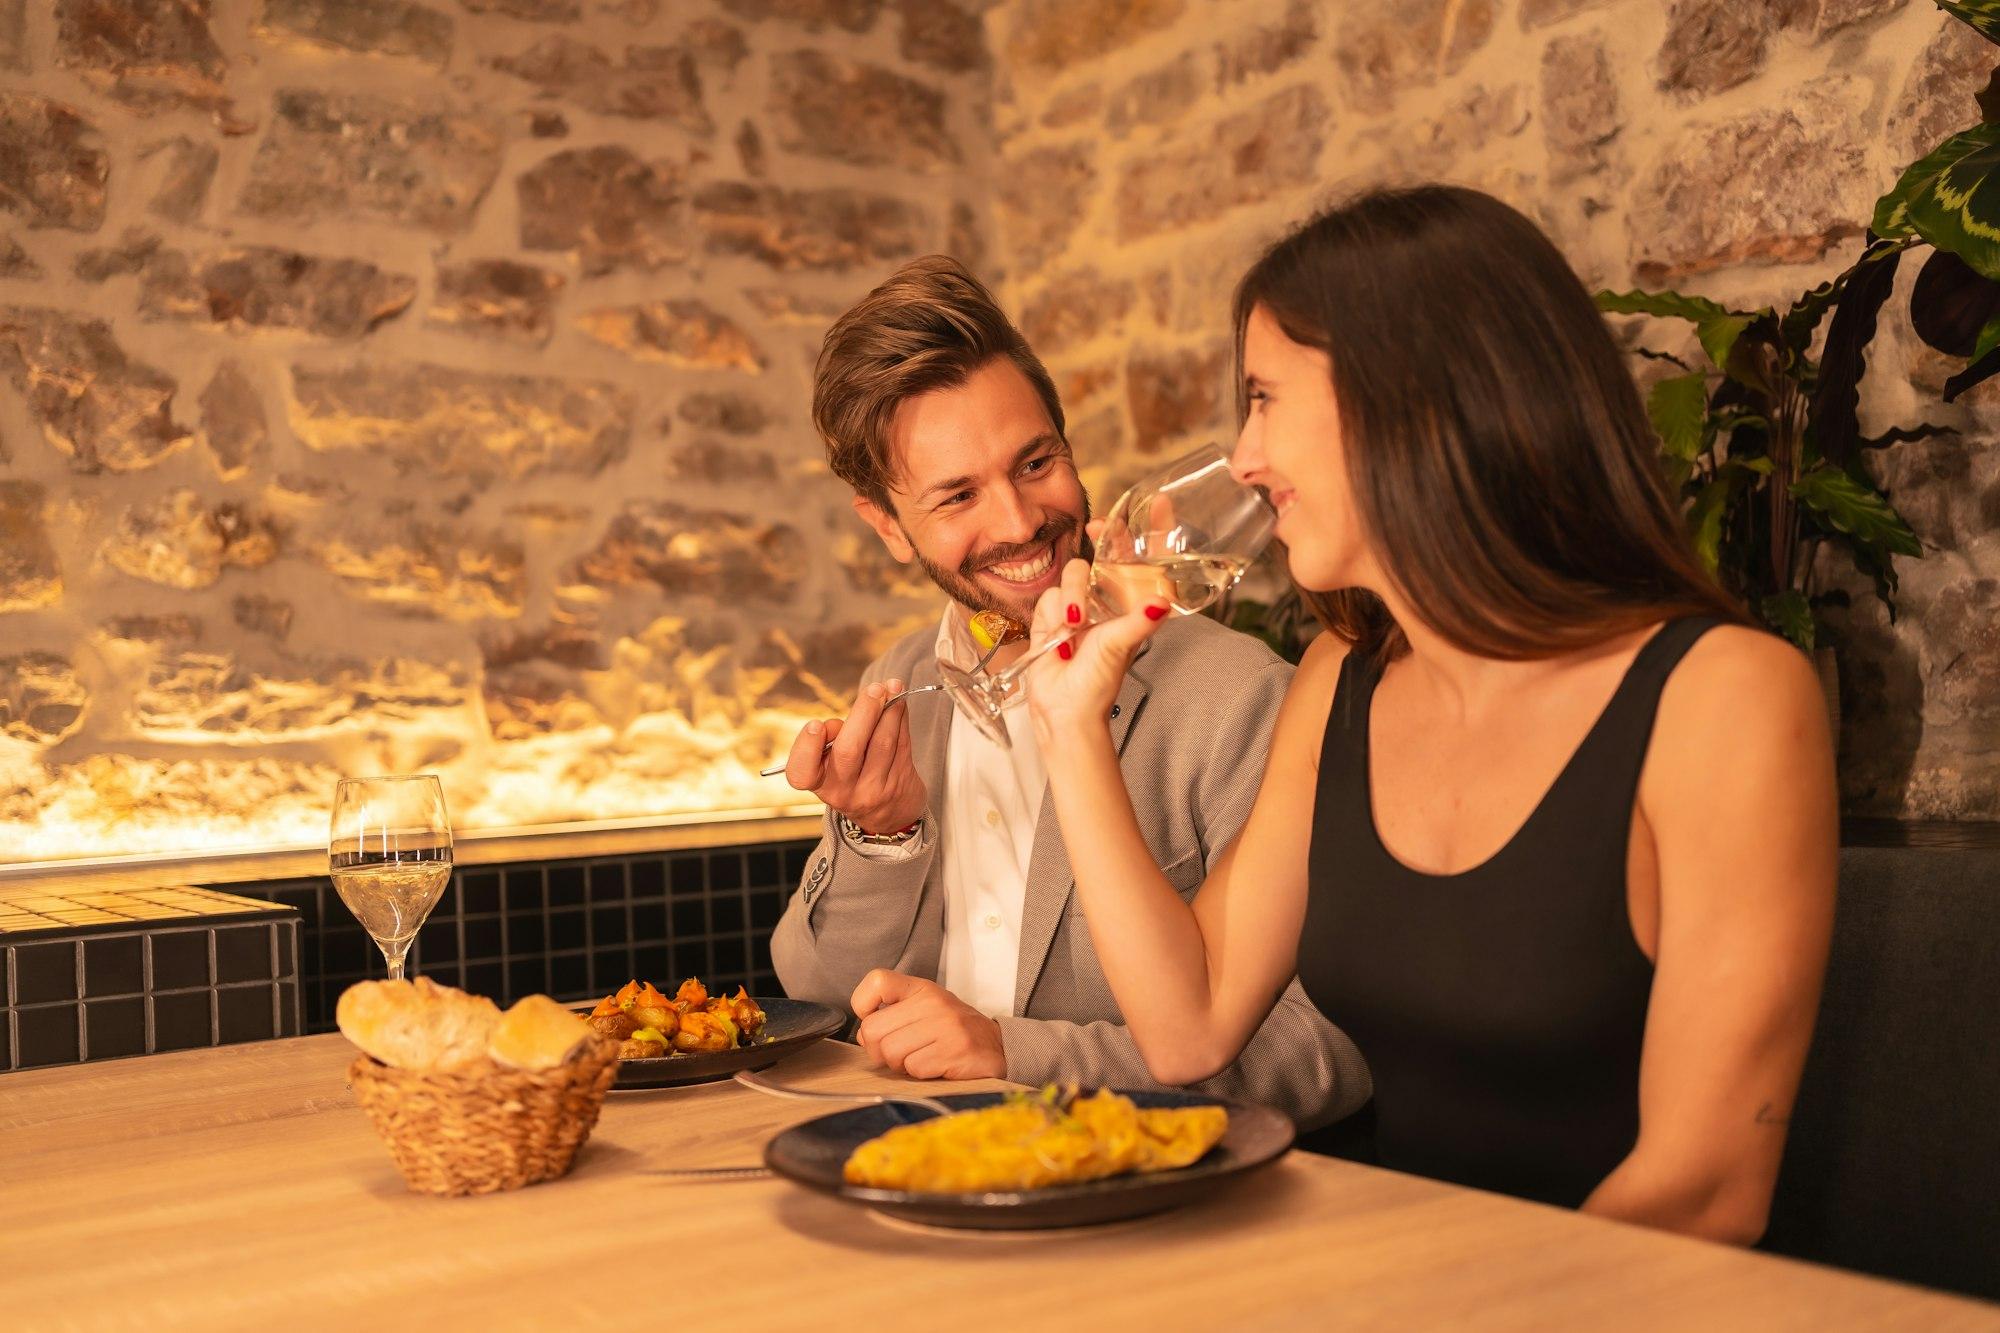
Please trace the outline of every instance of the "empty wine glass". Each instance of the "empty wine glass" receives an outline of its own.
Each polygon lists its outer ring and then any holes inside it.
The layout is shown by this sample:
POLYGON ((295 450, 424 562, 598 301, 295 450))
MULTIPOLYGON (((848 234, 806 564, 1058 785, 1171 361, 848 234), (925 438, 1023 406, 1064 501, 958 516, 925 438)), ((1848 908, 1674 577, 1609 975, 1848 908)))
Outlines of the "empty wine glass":
POLYGON ((1002 712, 1021 692, 1027 666, 1044 652, 1079 633, 1090 624, 1117 616, 1157 597, 1182 616, 1208 608, 1240 578, 1271 537, 1277 517, 1265 493, 1232 477, 1224 450, 1210 444, 1173 462, 1131 486, 1112 506, 1097 540, 1083 624, 1066 627, 1003 671, 989 675, 940 659, 937 664, 944 687, 964 715, 1003 749, 1012 745, 1002 712))
POLYGON ((441 786, 436 775, 422 774, 342 780, 336 791, 329 842, 330 873, 338 894, 372 937, 386 959, 390 980, 402 979, 408 947, 440 897, 452 872, 452 840, 441 786))

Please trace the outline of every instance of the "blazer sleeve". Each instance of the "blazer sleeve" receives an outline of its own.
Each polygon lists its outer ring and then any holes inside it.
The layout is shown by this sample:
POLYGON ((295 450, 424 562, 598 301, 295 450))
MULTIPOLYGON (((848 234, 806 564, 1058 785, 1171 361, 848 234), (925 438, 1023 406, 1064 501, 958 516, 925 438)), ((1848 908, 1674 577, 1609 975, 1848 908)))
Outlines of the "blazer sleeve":
POLYGON ((924 886, 935 854, 936 837, 927 829, 922 848, 902 860, 878 860, 865 857, 842 838, 829 811, 800 883, 774 930, 771 942, 772 965, 787 996, 824 1003, 847 1011, 859 980, 875 967, 896 968, 903 961, 922 906, 924 886))
MULTIPOLYGON (((1367 1101, 1373 1090, 1368 1070, 1353 1042, 1319 1013, 1294 979, 1234 1065, 1195 1087, 1212 1095, 1271 1106, 1289 1116, 1301 1130, 1314 1129, 1352 1113, 1367 1101)), ((1009 1080, 1035 1087, 1049 1082, 1157 1090, 1163 1086, 1153 1079, 1127 1027, 1107 1021, 1083 1023, 1016 1017, 999 1018, 1009 1080)))

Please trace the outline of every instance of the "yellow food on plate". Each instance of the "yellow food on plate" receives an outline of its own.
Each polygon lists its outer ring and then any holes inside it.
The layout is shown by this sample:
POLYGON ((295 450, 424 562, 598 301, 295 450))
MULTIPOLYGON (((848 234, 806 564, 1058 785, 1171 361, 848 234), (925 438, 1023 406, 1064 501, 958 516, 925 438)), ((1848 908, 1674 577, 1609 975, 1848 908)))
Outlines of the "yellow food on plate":
POLYGON ((534 1071, 550 1069, 564 1063, 589 1034, 590 1028, 580 1016, 546 995, 536 994, 521 998, 502 1015, 488 1042, 488 1052, 497 1063, 513 1068, 534 1071))
POLYGON ((1193 1165, 1223 1137, 1229 1122, 1225 1107, 1140 1109, 1128 1098, 1106 1088, 1061 1107, 1054 1087, 1038 1095, 1016 1094, 1000 1104, 898 1127, 860 1145, 849 1157, 842 1172, 848 1184, 922 1192, 958 1193, 1025 1190, 1085 1182, 1129 1172, 1159 1172, 1193 1165))
POLYGON ((419 977, 414 980, 368 981, 349 986, 337 1002, 336 1019, 339 1030, 360 1049, 383 1064, 396 1068, 450 1070, 465 1068, 486 1058, 489 1040, 502 1018, 494 1002, 419 977))

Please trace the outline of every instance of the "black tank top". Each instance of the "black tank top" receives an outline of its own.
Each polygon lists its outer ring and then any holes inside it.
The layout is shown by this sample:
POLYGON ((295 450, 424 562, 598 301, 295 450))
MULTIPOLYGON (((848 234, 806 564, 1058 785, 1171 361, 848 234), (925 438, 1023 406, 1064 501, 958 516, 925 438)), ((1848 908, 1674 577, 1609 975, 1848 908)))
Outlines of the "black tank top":
POLYGON ((1316 1005, 1353 1038, 1373 1073, 1377 1155, 1384 1166, 1551 1203, 1575 1207, 1630 1152, 1638 1130, 1638 1072, 1653 969, 1633 937, 1627 900, 1627 855, 1633 804, 1661 690, 1674 666, 1715 619, 1691 618, 1668 623, 1641 648, 1604 711, 1518 833, 1488 861, 1457 875, 1441 876, 1410 870, 1386 851, 1374 824, 1369 775, 1369 716, 1380 667, 1351 654, 1342 666, 1322 747, 1310 858, 1310 894, 1299 956, 1301 981, 1316 1005))

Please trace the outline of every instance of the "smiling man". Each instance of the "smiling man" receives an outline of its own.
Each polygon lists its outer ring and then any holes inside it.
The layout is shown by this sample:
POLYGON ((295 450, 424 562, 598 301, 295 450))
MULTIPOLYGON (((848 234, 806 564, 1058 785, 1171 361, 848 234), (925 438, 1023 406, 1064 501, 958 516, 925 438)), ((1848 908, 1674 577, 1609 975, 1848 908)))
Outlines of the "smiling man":
MULTIPOLYGON (((1047 762, 1019 703, 1005 713, 1011 747, 995 745, 936 692, 886 703, 901 688, 937 683, 939 658, 969 666, 986 653, 970 622, 981 611, 1022 623, 1071 557, 1089 558, 1088 505, 1065 434, 1062 406, 1048 373, 981 284, 954 259, 934 255, 906 265, 828 330, 816 371, 813 413, 834 473, 854 489, 854 508, 899 562, 917 562, 950 598, 937 626, 906 637, 868 670, 849 716, 807 724, 792 747, 785 776, 828 806, 826 830, 772 940, 773 963, 789 995, 847 1007, 858 1017, 857 1038, 881 1064, 919 1078, 1005 1077, 1018 1082, 1156 1087, 1124 1026, 1076 903, 1063 838, 1047 796, 1047 762)), ((1260 643, 1197 616, 1164 625, 1132 668, 1112 714, 1113 733, 1147 843, 1169 880, 1191 895, 1247 818, 1291 668, 1260 643)), ((1237 1064, 1204 1088, 1279 1107, 1306 1129, 1332 1121, 1368 1099, 1369 1075, 1350 1041, 1322 1018, 1293 982, 1237 1064)), ((1019 656, 1026 643, 1006 642, 990 662, 996 671, 1019 656)))

